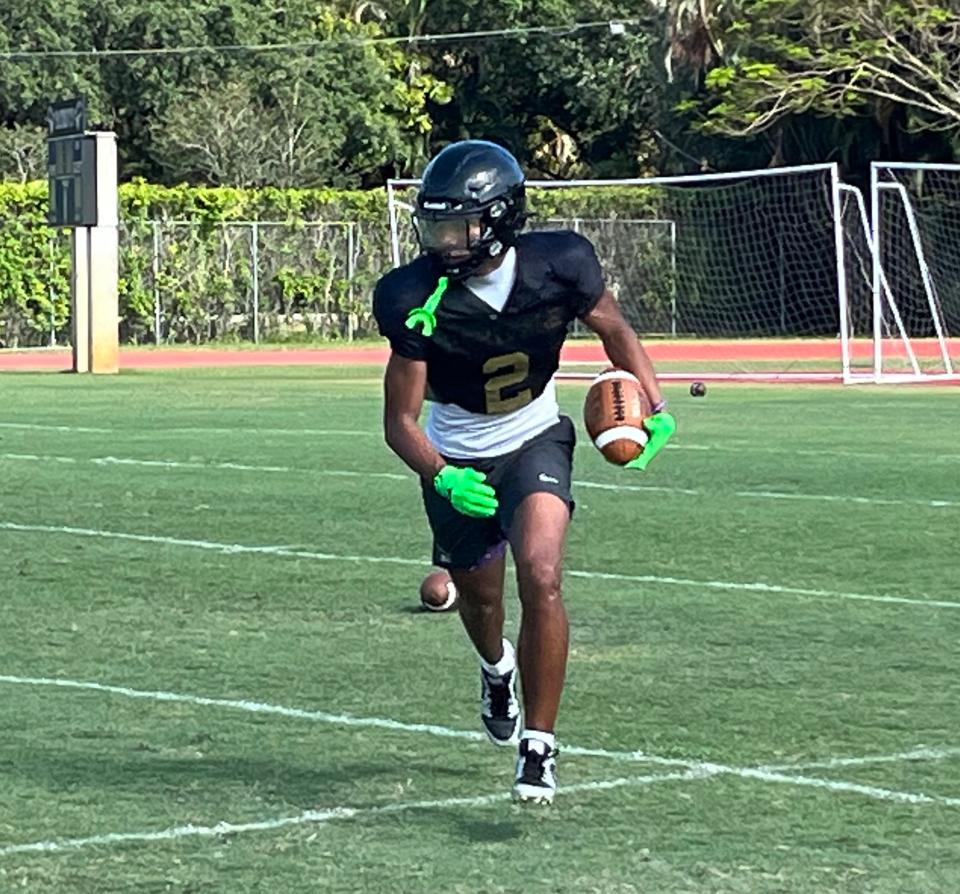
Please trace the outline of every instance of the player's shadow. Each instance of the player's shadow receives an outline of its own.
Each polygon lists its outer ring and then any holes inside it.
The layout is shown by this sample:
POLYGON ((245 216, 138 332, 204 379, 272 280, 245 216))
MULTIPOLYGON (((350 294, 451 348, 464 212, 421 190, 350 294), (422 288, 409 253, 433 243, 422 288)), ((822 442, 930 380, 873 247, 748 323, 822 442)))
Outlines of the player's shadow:
POLYGON ((518 822, 512 819, 485 819, 478 817, 459 816, 453 821, 462 837, 476 843, 502 843, 515 840, 521 837, 523 833, 523 828, 518 822))
POLYGON ((320 752, 316 760, 306 765, 232 753, 199 757, 173 757, 150 753, 149 749, 118 753, 102 752, 94 754, 86 750, 37 746, 25 751, 7 752, 0 763, 7 784, 18 775, 35 787, 40 785, 52 792, 78 790, 112 790, 117 798, 124 789, 129 795, 140 796, 153 792, 196 792, 201 800, 226 788, 242 785, 257 793, 308 809, 333 801, 338 803, 368 798, 357 793, 359 783, 368 794, 371 786, 385 789, 394 787, 399 774, 462 776, 462 770, 426 762, 421 766, 399 765, 394 760, 359 760, 340 757, 325 762, 320 752))
POLYGON ((495 803, 478 808, 473 806, 445 807, 426 807, 416 810, 416 821, 421 837, 437 836, 469 841, 478 844, 494 844, 513 841, 523 836, 524 829, 515 816, 510 816, 511 806, 507 800, 501 803, 495 803), (427 831, 428 827, 433 827, 433 832, 427 831))

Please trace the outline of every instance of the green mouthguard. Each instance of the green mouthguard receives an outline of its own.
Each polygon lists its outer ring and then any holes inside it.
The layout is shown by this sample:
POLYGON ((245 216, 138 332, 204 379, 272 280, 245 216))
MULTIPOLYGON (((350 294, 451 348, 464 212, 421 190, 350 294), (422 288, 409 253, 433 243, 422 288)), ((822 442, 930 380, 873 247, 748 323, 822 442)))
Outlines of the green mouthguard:
POLYGON ((422 327, 422 334, 426 337, 431 337, 437 325, 435 312, 449 284, 449 277, 441 276, 433 293, 429 296, 424 305, 409 312, 405 324, 408 329, 415 329, 418 325, 422 327))

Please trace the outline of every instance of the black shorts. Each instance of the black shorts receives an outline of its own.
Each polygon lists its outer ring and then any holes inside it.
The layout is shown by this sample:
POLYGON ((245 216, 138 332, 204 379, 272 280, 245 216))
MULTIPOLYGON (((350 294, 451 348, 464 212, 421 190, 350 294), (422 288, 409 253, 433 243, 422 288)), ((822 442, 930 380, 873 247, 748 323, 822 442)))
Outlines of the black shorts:
POLYGON ((511 453, 487 459, 462 459, 443 457, 454 466, 475 468, 487 475, 487 482, 495 489, 499 503, 496 515, 490 518, 474 518, 458 512, 447 499, 436 492, 432 481, 422 481, 424 504, 434 539, 433 564, 449 569, 464 570, 473 568, 503 549, 515 512, 524 498, 533 493, 544 492, 556 494, 567 503, 572 514, 574 506, 571 491, 572 463, 576 437, 572 420, 562 415, 558 422, 511 453))

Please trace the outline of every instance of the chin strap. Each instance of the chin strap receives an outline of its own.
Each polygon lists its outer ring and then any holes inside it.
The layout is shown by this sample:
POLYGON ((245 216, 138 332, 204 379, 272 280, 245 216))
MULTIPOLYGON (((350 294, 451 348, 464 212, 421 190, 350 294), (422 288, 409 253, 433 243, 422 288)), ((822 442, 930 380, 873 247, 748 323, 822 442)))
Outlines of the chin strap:
POLYGON ((449 284, 449 277, 441 276, 438 281, 436 288, 421 307, 412 309, 408 314, 405 325, 412 330, 421 325, 423 337, 431 337, 437 325, 435 312, 449 284))

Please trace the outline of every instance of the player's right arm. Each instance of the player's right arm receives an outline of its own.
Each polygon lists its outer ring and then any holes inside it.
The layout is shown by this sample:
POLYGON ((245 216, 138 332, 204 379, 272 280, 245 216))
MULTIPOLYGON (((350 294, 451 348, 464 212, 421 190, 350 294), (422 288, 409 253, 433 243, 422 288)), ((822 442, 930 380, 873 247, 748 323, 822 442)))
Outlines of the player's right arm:
POLYGON ((389 358, 384 379, 384 433, 387 444, 413 471, 426 480, 433 480, 446 464, 420 427, 419 422, 427 381, 426 362, 405 357, 393 352, 389 358))
POLYGON ((461 513, 476 517, 489 517, 495 514, 498 504, 494 489, 486 483, 484 474, 472 468, 463 468, 447 464, 424 433, 419 424, 427 380, 426 361, 407 358, 391 352, 384 379, 385 404, 384 415, 384 430, 386 443, 410 468, 427 481, 461 513))

